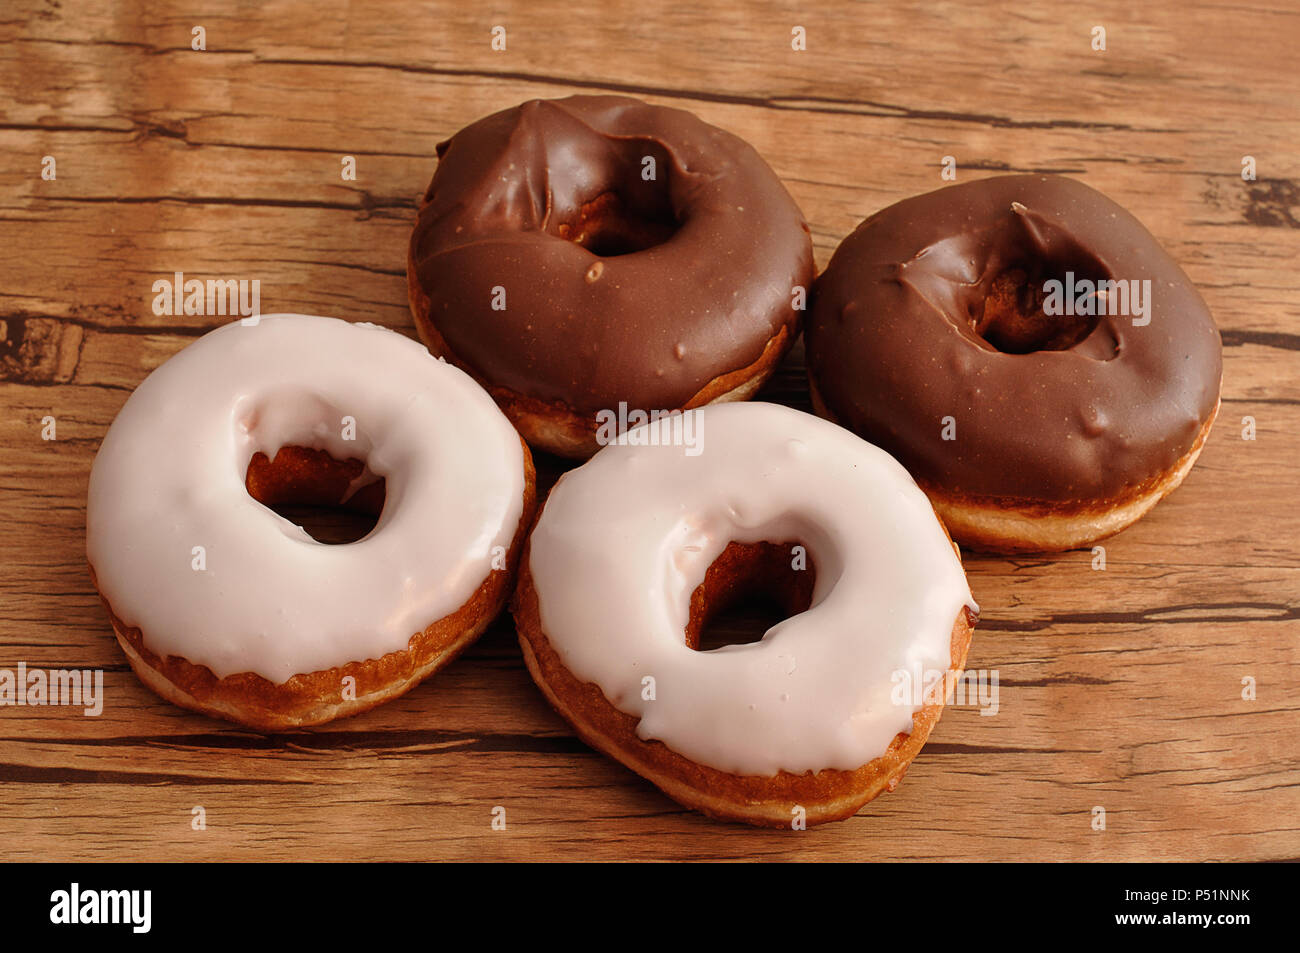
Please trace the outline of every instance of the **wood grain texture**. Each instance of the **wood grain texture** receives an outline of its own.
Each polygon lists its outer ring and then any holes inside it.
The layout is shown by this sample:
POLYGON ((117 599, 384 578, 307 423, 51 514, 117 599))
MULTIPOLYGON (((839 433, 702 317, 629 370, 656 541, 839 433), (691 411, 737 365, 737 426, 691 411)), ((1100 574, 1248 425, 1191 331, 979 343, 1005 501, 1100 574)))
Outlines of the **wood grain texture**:
MULTIPOLYGON (((237 2, 190 11, 178 3, 15 0, 0 15, 0 240, 0 665, 103 668, 108 701, 98 719, 67 708, 0 708, 0 839, 6 859, 1300 859, 1300 539, 1296 484, 1300 422, 1300 126, 1294 52, 1300 40, 1300 12, 1291 4, 1056 2, 983 10, 956 3, 783 5, 776 3, 497 3, 490 12, 452 3, 237 2), (687 109, 750 140, 783 178, 812 223, 819 266, 862 217, 900 198, 939 186, 941 157, 956 156, 960 181, 1003 170, 1047 170, 1078 176, 1142 218, 1202 290, 1225 334, 1224 412, 1184 488, 1107 546, 1107 570, 1094 572, 1090 552, 1023 558, 967 557, 972 587, 984 610, 968 665, 1000 672, 999 714, 950 708, 900 788, 843 824, 784 834, 717 824, 686 811, 576 740, 529 682, 507 617, 461 660, 405 698, 361 717, 295 735, 259 736, 167 706, 138 684, 117 648, 84 566, 84 499, 92 456, 115 413, 147 372, 222 319, 153 315, 151 282, 172 275, 260 278, 263 309, 332 314, 412 332, 402 268, 416 200, 432 172, 434 144, 475 118, 530 97, 616 91, 687 109), (1258 181, 1241 180, 1242 155, 1257 157, 1258 181), (808 51, 790 50, 792 26, 807 28, 808 51), (341 156, 357 157, 357 181, 340 179, 341 156), (488 31, 506 25, 507 51, 493 52, 488 31), (1107 28, 1107 51, 1090 49, 1092 26, 1107 28), (507 831, 490 830, 493 806, 506 807, 507 831), (190 50, 193 26, 206 28, 207 51, 190 50), (43 416, 57 418, 57 441, 41 440, 43 416), (1093 806, 1106 807, 1107 830, 1090 828, 1093 806), (207 830, 191 830, 192 807, 206 808, 207 830), (45 155, 57 158, 57 180, 40 177, 45 155), (1257 700, 1240 697, 1245 676, 1258 680, 1257 700), (1245 416, 1257 421, 1257 440, 1240 439, 1245 416)), ((765 396, 807 407, 798 350, 765 396)))

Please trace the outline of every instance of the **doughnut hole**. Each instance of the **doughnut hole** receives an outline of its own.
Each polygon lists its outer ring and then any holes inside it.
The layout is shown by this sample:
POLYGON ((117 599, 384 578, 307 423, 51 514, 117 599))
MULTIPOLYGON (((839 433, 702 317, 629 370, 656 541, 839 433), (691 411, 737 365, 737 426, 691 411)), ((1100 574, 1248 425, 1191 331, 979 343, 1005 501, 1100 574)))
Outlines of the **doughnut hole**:
POLYGON ((730 645, 741 645, 760 641, 767 630, 777 623, 807 610, 810 606, 817 573, 807 547, 796 541, 786 542, 730 543, 708 569, 704 581, 693 591, 685 637, 686 644, 696 651, 708 651, 730 645), (803 546, 806 568, 795 569, 795 546, 803 546))
MULTIPOLYGON (((1101 275, 1100 269, 1088 265, 1046 266, 1040 263, 1022 263, 1007 268, 994 276, 984 289, 983 297, 972 302, 970 322, 974 332, 995 349, 1003 353, 1020 354, 1051 350, 1068 350, 1079 344, 1091 334, 1100 320, 1100 314, 1048 314, 1043 308, 1048 296, 1045 283, 1054 279, 1060 281, 1065 289, 1067 271, 1073 272, 1076 282, 1086 279, 1096 282, 1101 275)), ((1100 302, 1093 310, 1104 310, 1104 302, 1100 302)))
POLYGON ((598 257, 607 258, 635 253, 667 242, 676 232, 681 224, 676 215, 670 182, 672 163, 662 146, 643 140, 634 139, 622 142, 616 174, 589 200, 577 203, 576 196, 557 197, 556 204, 560 207, 576 208, 575 212, 552 225, 550 230, 559 238, 577 243, 598 257))
POLYGON ((560 237, 573 241, 599 257, 615 257, 644 250, 664 243, 677 231, 678 224, 674 218, 644 217, 632 213, 621 196, 614 192, 606 192, 582 205, 576 218, 557 227, 560 237))
POLYGON ((248 493, 254 500, 301 527, 318 542, 337 545, 358 541, 373 530, 383 509, 386 497, 385 482, 382 478, 361 488, 344 501, 348 489, 366 470, 364 461, 356 459, 338 460, 325 451, 297 446, 284 446, 271 460, 262 451, 253 455, 246 472, 245 483, 248 493))

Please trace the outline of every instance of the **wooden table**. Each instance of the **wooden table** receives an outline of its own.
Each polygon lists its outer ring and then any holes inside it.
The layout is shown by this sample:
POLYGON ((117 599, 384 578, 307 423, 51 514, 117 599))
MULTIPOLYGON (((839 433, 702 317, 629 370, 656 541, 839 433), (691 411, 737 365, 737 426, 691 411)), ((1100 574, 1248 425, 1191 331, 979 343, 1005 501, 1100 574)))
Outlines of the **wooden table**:
MULTIPOLYGON (((1297 73, 1300 11, 1286 3, 1043 3, 987 13, 956 3, 819 5, 794 12, 776 3, 600 4, 504 3, 490 16, 448 4, 251 1, 198 17, 176 4, 18 0, 3 15, 0 222, 0 448, 0 667, 102 668, 108 697, 100 718, 57 707, 0 708, 0 844, 11 859, 1207 859, 1300 857, 1300 540, 1295 471, 1300 420, 1300 168, 1297 73), (524 670, 507 616, 464 658, 398 702, 319 730, 265 737, 168 706, 138 683, 118 650, 84 564, 84 502, 91 459, 114 414, 148 372, 222 319, 154 315, 152 282, 173 275, 259 278, 262 311, 294 310, 380 323, 412 335, 403 263, 416 200, 433 170, 433 145, 473 119, 528 98, 614 91, 685 108, 748 139, 784 179, 812 223, 819 267, 858 220, 898 199, 939 186, 942 157, 955 157, 959 182, 1001 171, 1051 171, 1077 176, 1134 211, 1187 269, 1224 329, 1223 412, 1201 460, 1183 487, 1137 526, 1108 542, 1104 572, 1087 551, 1032 558, 967 557, 972 587, 984 610, 968 665, 1000 673, 1000 713, 950 708, 902 786, 846 822, 795 834, 719 824, 681 809, 640 779, 583 746, 545 704, 524 670), (491 49, 492 26, 506 26, 506 51, 491 49), (492 807, 506 807, 507 830, 491 830, 492 807), (356 181, 341 178, 343 156, 356 157, 356 181), (792 50, 793 27, 805 27, 807 50, 792 50), (1256 159, 1257 180, 1242 179, 1244 155, 1256 159), (1093 50, 1093 26, 1106 28, 1106 50, 1093 50), (44 417, 55 417, 57 440, 42 440, 44 417), (193 27, 204 27, 206 50, 192 50, 193 27), (55 157, 56 179, 42 178, 43 156, 55 157), (1106 830, 1094 830, 1093 807, 1106 808, 1106 830)), ((807 406, 798 351, 766 396, 807 406)))

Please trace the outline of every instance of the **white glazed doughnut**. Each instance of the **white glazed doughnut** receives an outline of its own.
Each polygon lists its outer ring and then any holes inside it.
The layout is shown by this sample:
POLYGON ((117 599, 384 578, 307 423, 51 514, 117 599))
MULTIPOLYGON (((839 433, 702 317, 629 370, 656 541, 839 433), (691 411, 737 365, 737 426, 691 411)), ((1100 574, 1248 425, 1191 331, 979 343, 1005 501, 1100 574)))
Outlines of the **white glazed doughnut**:
POLYGON ((924 742, 943 705, 893 701, 899 672, 958 670, 963 666, 976 610, 955 548, 924 495, 894 458, 834 424, 778 405, 751 403, 710 406, 694 411, 696 456, 677 446, 648 446, 650 429, 633 430, 556 484, 530 537, 513 606, 525 658, 539 687, 586 741, 648 778, 677 800, 714 816, 786 827, 802 808, 809 824, 848 816, 881 790, 893 787, 924 742), (693 650, 705 617, 750 581, 775 591, 800 589, 795 543, 804 545, 816 572, 790 618, 770 628, 759 642, 702 652, 693 650))
POLYGON ((490 398, 467 374, 430 356, 421 344, 377 326, 299 315, 272 315, 248 325, 236 321, 207 334, 153 371, 128 400, 102 442, 91 473, 87 509, 87 553, 94 578, 131 665, 144 682, 174 703, 264 729, 314 724, 367 709, 412 687, 474 639, 502 606, 535 500, 532 464, 527 448, 490 398), (346 503, 382 477, 387 495, 373 531, 347 545, 324 545, 250 495, 256 487, 303 492, 315 502, 346 503), (262 481, 255 483, 250 463, 260 461, 262 481))

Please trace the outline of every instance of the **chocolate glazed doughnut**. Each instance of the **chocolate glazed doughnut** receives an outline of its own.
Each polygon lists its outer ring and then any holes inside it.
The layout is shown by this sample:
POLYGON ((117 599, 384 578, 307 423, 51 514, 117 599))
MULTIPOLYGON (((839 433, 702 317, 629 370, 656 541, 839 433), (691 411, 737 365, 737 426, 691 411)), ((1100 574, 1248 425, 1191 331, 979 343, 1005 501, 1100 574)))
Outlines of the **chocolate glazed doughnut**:
POLYGON ((770 375, 799 332, 802 302, 815 274, 809 231, 800 211, 770 168, 747 143, 687 113, 617 96, 576 96, 559 100, 534 100, 477 121, 438 146, 439 166, 425 195, 409 248, 408 275, 411 308, 421 337, 433 352, 462 367, 484 385, 530 444, 571 457, 587 457, 599 447, 597 414, 606 411, 661 412, 750 397, 770 375))
POLYGON ((998 551, 1052 551, 1082 546, 1129 526, 1180 484, 1200 452, 1218 408, 1222 370, 1221 339, 1206 305, 1181 269, 1137 220, 1117 204, 1077 181, 1051 176, 1014 174, 958 185, 902 201, 866 219, 839 247, 817 285, 806 341, 814 406, 821 412, 897 456, 927 493, 955 539, 971 547, 998 551))

